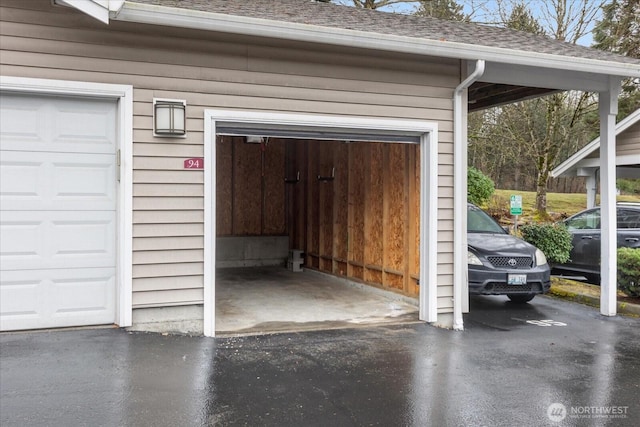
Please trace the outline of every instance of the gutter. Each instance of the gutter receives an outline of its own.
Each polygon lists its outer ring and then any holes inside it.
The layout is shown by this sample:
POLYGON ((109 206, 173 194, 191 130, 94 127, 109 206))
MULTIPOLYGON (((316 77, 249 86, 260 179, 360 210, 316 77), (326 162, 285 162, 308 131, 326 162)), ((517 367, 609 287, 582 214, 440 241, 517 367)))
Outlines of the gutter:
POLYGON ((533 52, 528 52, 476 45, 472 45, 441 40, 434 40, 335 28, 330 28, 313 25, 278 21, 145 4, 126 1, 117 11, 112 10, 110 16, 114 20, 138 23, 204 30, 243 35, 352 47, 458 59, 473 60, 481 59, 486 61, 589 73, 627 77, 640 77, 640 66, 636 64, 615 63, 610 61, 570 57, 533 52))
POLYGON ((454 117, 453 121, 454 127, 454 267, 453 300, 453 330, 463 330, 463 305, 464 291, 468 289, 467 281, 468 267, 465 255, 467 251, 467 226, 466 222, 467 216, 467 141, 466 120, 464 120, 464 114, 467 104, 463 97, 469 87, 482 76, 485 70, 485 60, 476 60, 474 71, 462 82, 455 88, 453 100, 454 117))

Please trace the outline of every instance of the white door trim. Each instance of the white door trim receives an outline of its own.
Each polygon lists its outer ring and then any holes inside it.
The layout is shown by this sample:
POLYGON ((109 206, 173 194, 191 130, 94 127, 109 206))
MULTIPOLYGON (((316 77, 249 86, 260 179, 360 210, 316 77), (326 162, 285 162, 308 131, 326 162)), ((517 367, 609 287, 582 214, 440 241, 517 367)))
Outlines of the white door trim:
POLYGON ((205 157, 204 208, 204 336, 215 337, 215 269, 216 247, 216 151, 215 147, 217 128, 224 125, 238 127, 258 125, 262 128, 276 129, 286 127, 321 129, 347 132, 351 130, 360 132, 367 131, 371 134, 378 132, 397 132, 419 138, 421 147, 420 214, 420 239, 421 243, 420 260, 420 319, 430 322, 437 321, 437 244, 438 126, 436 122, 380 118, 333 116, 286 113, 206 109, 204 113, 204 153, 205 157))
POLYGON ((0 76, 0 91, 4 92, 86 97, 118 99, 118 141, 120 153, 120 181, 117 187, 118 194, 117 201, 117 219, 118 223, 117 236, 117 298, 118 306, 116 314, 116 323, 123 328, 132 325, 132 217, 133 193, 132 188, 133 168, 132 164, 133 124, 133 87, 129 85, 123 85, 16 77, 0 76))

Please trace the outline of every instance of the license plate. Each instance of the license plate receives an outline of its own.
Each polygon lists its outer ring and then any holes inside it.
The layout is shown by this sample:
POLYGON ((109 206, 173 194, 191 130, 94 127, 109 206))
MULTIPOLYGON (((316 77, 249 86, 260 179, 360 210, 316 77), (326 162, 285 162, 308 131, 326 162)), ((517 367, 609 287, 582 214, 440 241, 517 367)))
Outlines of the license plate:
POLYGON ((525 274, 508 274, 508 282, 507 280, 508 285, 525 285, 527 282, 527 275, 525 274))

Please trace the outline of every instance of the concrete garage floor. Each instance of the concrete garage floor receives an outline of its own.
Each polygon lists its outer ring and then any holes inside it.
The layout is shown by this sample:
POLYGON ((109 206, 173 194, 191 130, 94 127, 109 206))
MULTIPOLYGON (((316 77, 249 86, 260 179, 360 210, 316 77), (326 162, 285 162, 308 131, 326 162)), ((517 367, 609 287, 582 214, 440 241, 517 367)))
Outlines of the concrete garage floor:
POLYGON ((302 272, 293 272, 282 267, 218 268, 216 276, 216 336, 256 335, 273 332, 294 332, 324 329, 336 329, 361 325, 410 323, 418 321, 418 300, 307 269, 302 272))

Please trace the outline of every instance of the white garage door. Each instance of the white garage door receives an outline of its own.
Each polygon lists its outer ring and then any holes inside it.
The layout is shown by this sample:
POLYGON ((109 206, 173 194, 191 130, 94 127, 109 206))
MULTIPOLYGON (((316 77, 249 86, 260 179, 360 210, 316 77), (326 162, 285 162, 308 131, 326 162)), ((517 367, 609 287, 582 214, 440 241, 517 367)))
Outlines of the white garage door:
POLYGON ((0 330, 12 330, 115 323, 116 294, 116 159, 116 102, 94 99, 2 94, 0 98, 0 220, 1 224, 0 253, 0 330))

